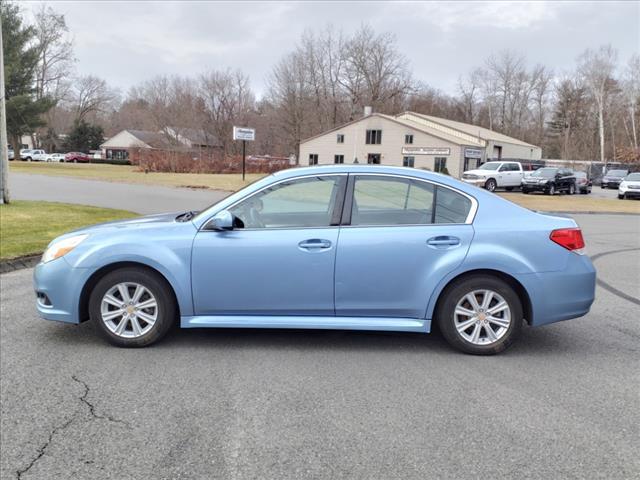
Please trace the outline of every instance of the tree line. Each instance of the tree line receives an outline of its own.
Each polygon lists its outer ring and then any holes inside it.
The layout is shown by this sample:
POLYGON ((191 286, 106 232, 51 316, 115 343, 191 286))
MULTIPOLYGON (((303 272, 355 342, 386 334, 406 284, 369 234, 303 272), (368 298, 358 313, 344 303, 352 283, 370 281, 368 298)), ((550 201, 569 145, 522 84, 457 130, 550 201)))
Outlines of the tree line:
POLYGON ((97 138, 126 129, 164 131, 171 142, 186 128, 200 131, 220 144, 225 155, 238 154, 230 133, 233 125, 255 126, 258 140, 250 145, 252 153, 286 156, 297 153, 299 141, 360 117, 365 106, 371 106, 375 112, 394 114, 408 110, 479 125, 543 147, 543 157, 577 160, 640 161, 638 142, 640 91, 640 55, 621 60, 613 47, 605 45, 585 50, 568 71, 556 72, 544 65, 529 65, 525 56, 509 49, 489 54, 484 61, 460 75, 453 95, 432 88, 425 79, 415 79, 409 59, 401 53, 393 33, 377 32, 367 25, 348 35, 328 25, 323 31, 303 33, 297 44, 278 61, 266 75, 266 88, 259 99, 251 89, 249 77, 239 69, 208 70, 192 75, 155 76, 134 86, 124 93, 110 87, 104 80, 92 75, 76 75, 72 38, 63 16, 48 6, 40 7, 32 24, 25 22, 18 6, 4 1, 0 5, 3 25, 8 129, 13 145, 21 135, 30 135, 45 148, 97 149, 97 138))

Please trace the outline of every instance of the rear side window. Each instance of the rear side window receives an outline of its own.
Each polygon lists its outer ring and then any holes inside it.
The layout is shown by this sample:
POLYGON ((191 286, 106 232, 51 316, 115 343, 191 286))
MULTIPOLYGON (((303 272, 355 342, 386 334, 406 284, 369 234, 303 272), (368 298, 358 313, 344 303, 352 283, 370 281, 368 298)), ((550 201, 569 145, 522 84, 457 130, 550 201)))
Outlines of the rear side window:
POLYGON ((441 187, 437 187, 437 193, 435 215, 435 223, 449 223, 460 224, 465 222, 471 208, 471 201, 465 196, 447 188, 441 187))
POLYGON ((437 223, 465 223, 467 217, 471 207, 471 201, 466 197, 452 190, 429 183, 405 178, 393 177, 360 176, 355 178, 351 211, 351 225, 355 226, 396 225, 423 225, 437 223))

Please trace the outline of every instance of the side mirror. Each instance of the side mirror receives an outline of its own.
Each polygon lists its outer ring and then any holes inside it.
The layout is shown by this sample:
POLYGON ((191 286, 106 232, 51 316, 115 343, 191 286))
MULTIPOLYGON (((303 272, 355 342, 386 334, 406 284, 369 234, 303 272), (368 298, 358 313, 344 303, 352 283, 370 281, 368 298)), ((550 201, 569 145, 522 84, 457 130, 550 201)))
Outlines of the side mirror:
POLYGON ((233 229, 234 220, 234 216, 227 210, 223 210, 214 216, 207 224, 207 229, 212 230, 220 231, 229 230, 233 229))

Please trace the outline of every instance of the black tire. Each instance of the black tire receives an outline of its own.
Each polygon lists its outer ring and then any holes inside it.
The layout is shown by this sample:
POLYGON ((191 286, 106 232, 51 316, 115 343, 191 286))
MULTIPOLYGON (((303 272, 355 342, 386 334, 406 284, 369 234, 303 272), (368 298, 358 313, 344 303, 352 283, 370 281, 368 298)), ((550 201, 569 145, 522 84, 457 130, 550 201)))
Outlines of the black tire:
POLYGON ((499 353, 507 349, 517 338, 522 330, 523 316, 522 304, 518 296, 511 286, 499 278, 489 275, 479 274, 460 279, 447 287, 442 293, 438 303, 436 318, 438 325, 444 337, 451 346, 465 353, 477 355, 491 355, 499 353), (456 328, 454 314, 458 301, 471 291, 489 289, 501 295, 507 303, 511 311, 511 321, 504 335, 495 342, 487 345, 476 345, 463 338, 456 328))
POLYGON ((127 267, 110 272, 100 279, 91 293, 89 303, 89 311, 91 320, 95 322, 96 327, 99 332, 107 341, 116 346, 130 348, 145 347, 159 341, 177 321, 177 310, 175 297, 172 289, 166 280, 158 274, 149 269, 132 267, 127 267), (124 338, 110 331, 102 320, 101 309, 101 303, 104 296, 113 286, 125 282, 134 282, 143 286, 151 292, 157 301, 157 317, 151 329, 139 337, 133 338, 124 338))
POLYGON ((497 183, 495 179, 488 179, 485 184, 485 189, 486 189, 491 192, 493 192, 495 191, 497 187, 497 183))
POLYGON ((529 190, 525 188, 523 188, 522 191, 523 194, 528 194, 529 192, 529 190))
POLYGON ((624 195, 618 194, 618 199, 624 199, 625 197, 624 195))
POLYGON ((553 184, 551 184, 545 192, 545 194, 550 195, 555 195, 556 191, 555 185, 553 184))
POLYGON ((573 184, 570 184, 568 194, 570 195, 574 195, 576 192, 575 184, 571 183, 573 184))

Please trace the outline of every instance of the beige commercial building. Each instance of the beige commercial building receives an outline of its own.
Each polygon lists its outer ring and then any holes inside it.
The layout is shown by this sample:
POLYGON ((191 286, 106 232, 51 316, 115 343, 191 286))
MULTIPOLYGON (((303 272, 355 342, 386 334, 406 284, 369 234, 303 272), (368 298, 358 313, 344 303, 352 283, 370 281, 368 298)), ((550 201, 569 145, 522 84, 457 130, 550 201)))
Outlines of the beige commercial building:
POLYGON ((303 141, 300 145, 300 164, 364 163, 416 167, 446 173, 459 178, 463 172, 490 160, 536 161, 541 159, 541 148, 482 127, 411 112, 405 112, 395 116, 373 113, 303 141))

